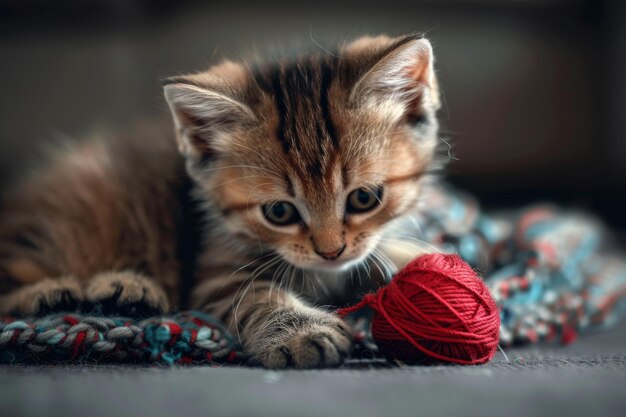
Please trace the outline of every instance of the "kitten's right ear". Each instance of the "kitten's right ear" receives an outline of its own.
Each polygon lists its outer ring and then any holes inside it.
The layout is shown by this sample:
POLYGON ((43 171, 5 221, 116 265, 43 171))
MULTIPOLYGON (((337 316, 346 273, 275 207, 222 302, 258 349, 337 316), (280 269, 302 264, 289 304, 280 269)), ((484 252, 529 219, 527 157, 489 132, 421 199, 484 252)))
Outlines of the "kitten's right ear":
POLYGON ((212 159, 226 148, 229 136, 240 130, 245 129, 254 123, 256 118, 252 111, 247 105, 224 93, 199 85, 184 77, 173 77, 163 81, 165 96, 173 116, 177 132, 177 139, 180 152, 185 156, 195 161, 203 161, 212 159))
POLYGON ((354 85, 350 95, 350 103, 356 106, 373 105, 379 108, 390 109, 397 113, 410 118, 423 116, 424 111, 436 111, 440 106, 438 87, 433 64, 434 60, 431 44, 428 40, 417 35, 408 35, 393 39, 383 36, 372 38, 367 37, 361 38, 347 45, 344 49, 345 54, 366 69, 364 73, 354 85))

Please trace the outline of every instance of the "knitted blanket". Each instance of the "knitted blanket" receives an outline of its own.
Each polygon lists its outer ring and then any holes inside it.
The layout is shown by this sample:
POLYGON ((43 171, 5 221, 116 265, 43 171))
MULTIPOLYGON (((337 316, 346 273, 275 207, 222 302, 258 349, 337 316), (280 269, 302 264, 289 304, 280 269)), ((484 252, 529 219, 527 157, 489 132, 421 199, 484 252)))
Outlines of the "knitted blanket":
MULTIPOLYGON (((426 200, 425 215, 417 228, 404 232, 451 252, 456 252, 484 277, 501 311, 501 346, 557 340, 563 343, 572 343, 580 332, 592 328, 609 326, 626 313, 626 263, 622 254, 611 252, 603 225, 587 214, 561 210, 549 205, 535 206, 513 213, 485 213, 480 210, 476 200, 465 194, 445 188, 433 188, 426 200)), ((49 361, 138 361, 146 363, 186 364, 191 363, 244 363, 246 358, 235 340, 215 318, 199 312, 184 312, 168 317, 156 317, 144 320, 125 318, 88 316, 77 314, 58 314, 40 318, 0 318, 0 362, 49 361)), ((362 317, 352 320, 355 327, 355 356, 376 354, 376 348, 372 342, 367 319, 362 317)))

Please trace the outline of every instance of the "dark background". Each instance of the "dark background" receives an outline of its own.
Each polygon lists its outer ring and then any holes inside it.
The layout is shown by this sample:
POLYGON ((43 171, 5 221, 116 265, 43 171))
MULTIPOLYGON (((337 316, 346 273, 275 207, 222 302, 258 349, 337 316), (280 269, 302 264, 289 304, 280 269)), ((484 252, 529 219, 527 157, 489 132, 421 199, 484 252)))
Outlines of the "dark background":
POLYGON ((451 181, 477 194, 487 206, 514 206, 544 199, 595 210, 614 228, 626 230, 625 202, 626 168, 626 8, 621 1, 545 0, 333 1, 297 2, 76 0, 2 0, 0 4, 0 183, 6 183, 22 171, 33 149, 59 135, 80 136, 97 124, 122 128, 142 116, 164 115, 166 111, 158 79, 164 76, 203 69, 223 57, 235 59, 278 45, 315 47, 313 40, 325 46, 364 34, 425 32, 434 44, 438 74, 443 87, 445 107, 441 113, 444 136, 452 142, 456 159, 448 168, 451 181))

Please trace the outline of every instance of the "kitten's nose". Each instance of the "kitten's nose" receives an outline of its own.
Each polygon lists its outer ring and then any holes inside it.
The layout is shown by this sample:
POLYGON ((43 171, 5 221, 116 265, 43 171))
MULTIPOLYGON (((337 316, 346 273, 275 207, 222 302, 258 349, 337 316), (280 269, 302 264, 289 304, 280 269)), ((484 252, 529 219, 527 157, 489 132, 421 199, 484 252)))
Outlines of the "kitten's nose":
POLYGON ((328 252, 321 252, 316 249, 315 250, 316 253, 323 258, 327 260, 334 260, 340 257, 341 255, 344 251, 346 247, 345 243, 342 247, 334 251, 328 252))

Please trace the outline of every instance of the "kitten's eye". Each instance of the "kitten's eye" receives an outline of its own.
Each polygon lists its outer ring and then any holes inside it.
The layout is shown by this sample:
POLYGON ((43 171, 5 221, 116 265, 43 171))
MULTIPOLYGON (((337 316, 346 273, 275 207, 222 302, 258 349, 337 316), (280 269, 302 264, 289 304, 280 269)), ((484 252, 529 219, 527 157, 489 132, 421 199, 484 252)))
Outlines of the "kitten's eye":
POLYGON ((383 188, 381 187, 371 189, 361 188, 352 191, 348 196, 346 209, 348 213, 360 213, 368 211, 379 205, 381 201, 383 193, 383 188))
POLYGON ((263 205, 262 208, 263 213, 266 219, 272 223, 282 226, 296 223, 300 221, 300 217, 299 213, 294 205, 289 202, 279 201, 269 204, 263 205))

